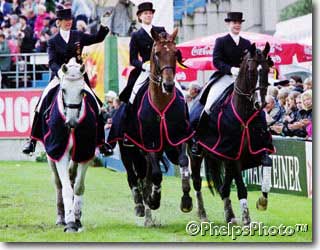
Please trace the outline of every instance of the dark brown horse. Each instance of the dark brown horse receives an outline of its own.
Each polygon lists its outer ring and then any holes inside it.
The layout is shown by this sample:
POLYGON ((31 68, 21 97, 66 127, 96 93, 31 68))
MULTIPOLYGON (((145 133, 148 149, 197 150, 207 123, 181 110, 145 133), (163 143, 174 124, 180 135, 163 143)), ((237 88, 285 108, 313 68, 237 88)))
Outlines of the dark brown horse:
MULTIPOLYGON (((248 52, 245 56, 240 68, 240 72, 234 84, 233 92, 221 107, 214 110, 212 115, 217 119, 208 119, 204 125, 208 129, 201 129, 198 135, 199 141, 204 153, 200 156, 195 156, 190 152, 192 175, 195 190, 198 192, 201 190, 201 184, 200 169, 202 160, 205 159, 206 175, 210 190, 213 191, 213 185, 220 194, 224 202, 225 218, 227 222, 233 222, 235 218, 229 197, 231 184, 234 178, 236 183, 242 214, 242 222, 247 225, 251 222, 247 202, 247 191, 242 178, 241 172, 248 167, 249 163, 259 167, 264 153, 273 151, 263 150, 255 157, 253 157, 250 142, 247 136, 242 136, 240 141, 241 145, 237 155, 234 157, 225 156, 217 149, 222 141, 220 131, 224 131, 225 135, 230 137, 230 141, 226 144, 228 148, 232 143, 238 139, 234 131, 240 131, 240 135, 247 135, 250 121, 254 118, 259 126, 254 123, 253 128, 259 135, 264 133, 268 135, 262 124, 264 119, 262 109, 265 105, 265 97, 268 85, 268 76, 269 68, 272 64, 271 59, 267 56, 271 47, 267 43, 263 51, 256 48, 254 43, 248 52), (229 130, 228 126, 220 127, 220 121, 225 117, 224 114, 230 110, 237 117, 233 119, 238 122, 231 125, 240 126, 229 130), (208 138, 213 135, 211 133, 219 134, 219 140, 215 142, 213 147, 209 147, 201 138, 208 138), (212 128, 217 128, 216 132, 212 132, 212 128), (255 162, 252 162, 252 157, 255 158, 255 162), (258 81, 258 75, 260 80, 258 81)), ((201 214, 206 214, 204 209, 197 211, 201 214)), ((226 121, 232 121, 231 119, 226 121)))
MULTIPOLYGON (((168 120, 164 112, 177 96, 177 90, 175 86, 175 77, 176 61, 181 59, 179 51, 176 50, 175 40, 178 30, 176 28, 172 34, 162 33, 159 34, 152 29, 151 32, 154 42, 153 48, 151 54, 150 64, 151 68, 150 76, 150 80, 147 92, 148 92, 150 101, 158 112, 161 120, 168 120)), ((182 188, 183 194, 180 207, 183 212, 189 212, 192 208, 192 201, 189 194, 190 190, 189 178, 190 179, 188 164, 188 158, 186 154, 186 143, 180 143, 176 146, 173 146, 165 135, 167 132, 163 126, 162 131, 163 148, 159 151, 146 153, 147 167, 147 174, 145 190, 146 200, 146 212, 149 206, 153 210, 160 208, 162 173, 160 167, 160 161, 163 154, 165 152, 172 163, 179 165, 182 179, 182 188)), ((151 220, 151 212, 146 214, 146 225, 150 224, 151 220)), ((183 110, 187 111, 184 102, 184 107, 179 107, 183 110)), ((183 140, 187 141, 191 136, 188 137, 183 140)))

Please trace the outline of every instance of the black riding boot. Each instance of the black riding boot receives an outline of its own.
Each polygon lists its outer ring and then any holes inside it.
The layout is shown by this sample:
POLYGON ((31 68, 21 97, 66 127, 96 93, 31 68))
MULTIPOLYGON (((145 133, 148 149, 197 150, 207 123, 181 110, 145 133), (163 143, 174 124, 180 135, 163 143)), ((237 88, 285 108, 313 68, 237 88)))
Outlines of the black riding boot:
MULTIPOLYGON (((129 101, 126 107, 125 116, 123 124, 123 130, 125 134, 128 130, 128 126, 130 122, 130 119, 132 111, 132 105, 129 101)), ((128 147, 134 147, 134 145, 130 140, 125 137, 123 139, 123 146, 128 147)))
MULTIPOLYGON (((23 153, 28 155, 35 152, 36 144, 37 141, 35 139, 29 138, 25 145, 24 146, 22 150, 22 154, 23 153)), ((38 126, 39 118, 39 114, 40 113, 36 112, 35 113, 32 126, 31 132, 31 136, 34 136, 36 134, 36 130, 38 126)))
POLYGON ((196 132, 195 138, 193 138, 193 141, 191 149, 192 154, 196 156, 200 156, 202 153, 202 151, 197 142, 198 138, 206 131, 206 128, 209 120, 209 116, 204 110, 201 116, 197 127, 196 132))

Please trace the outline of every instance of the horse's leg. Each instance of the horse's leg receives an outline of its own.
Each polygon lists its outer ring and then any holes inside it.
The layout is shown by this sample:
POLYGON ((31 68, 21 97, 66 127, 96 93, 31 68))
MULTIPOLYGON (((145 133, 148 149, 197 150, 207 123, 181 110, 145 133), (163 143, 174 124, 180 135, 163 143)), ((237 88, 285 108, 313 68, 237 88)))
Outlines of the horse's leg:
POLYGON ((262 162, 261 160, 262 166, 262 176, 261 185, 262 197, 261 195, 256 203, 256 208, 263 211, 267 209, 268 201, 268 193, 270 192, 271 186, 271 178, 272 164, 272 160, 268 154, 266 152, 262 157, 262 162))
POLYGON ((192 179, 193 183, 193 187, 195 191, 198 211, 197 212, 198 216, 201 221, 208 221, 206 213, 204 206, 202 194, 201 190, 202 186, 202 179, 200 173, 201 169, 201 165, 203 158, 202 156, 198 156, 193 154, 189 151, 190 160, 191 166, 192 179))
POLYGON ((82 228, 81 220, 83 201, 83 196, 85 188, 85 177, 89 164, 87 163, 81 164, 79 163, 77 168, 76 169, 76 176, 74 184, 74 199, 73 203, 75 218, 75 222, 78 229, 82 228))
POLYGON ((144 208, 142 195, 139 189, 138 182, 138 178, 136 173, 134 170, 133 162, 135 156, 131 152, 135 149, 130 147, 124 147, 121 142, 119 144, 120 152, 122 161, 127 173, 127 181, 131 190, 133 198, 135 205, 135 212, 136 216, 143 217, 144 215, 144 208))
POLYGON ((73 191, 70 179, 68 166, 69 162, 69 158, 67 154, 65 154, 61 159, 60 161, 56 163, 57 169, 58 174, 62 185, 62 194, 65 211, 65 221, 66 223, 65 232, 75 232, 77 231, 77 227, 75 223, 75 217, 73 203, 73 191))
POLYGON ((143 194, 143 200, 145 208, 145 220, 144 225, 147 227, 153 226, 154 224, 153 222, 151 210, 149 206, 149 197, 151 193, 152 186, 151 179, 152 168, 151 163, 149 160, 149 158, 147 154, 146 156, 146 161, 147 165, 146 170, 146 175, 142 182, 143 194))
POLYGON ((222 199, 224 203, 224 207, 225 219, 227 223, 232 222, 230 223, 235 223, 235 216, 232 207, 230 197, 230 191, 231 185, 233 178, 233 173, 234 163, 230 161, 226 161, 225 164, 225 175, 224 182, 221 188, 220 194, 222 199))
POLYGON ((249 225, 251 221, 249 213, 247 198, 247 190, 243 181, 242 175, 241 172, 241 166, 240 161, 237 161, 234 168, 233 169, 233 174, 236 184, 237 188, 238 198, 240 202, 240 206, 242 214, 242 221, 244 225, 249 225))
POLYGON ((186 148, 187 144, 185 143, 178 148, 179 152, 179 156, 178 161, 180 168, 183 195, 181 199, 181 201, 180 208, 182 212, 189 212, 191 211, 193 206, 192 203, 192 199, 189 194, 190 190, 190 179, 189 164, 189 160, 186 153, 186 148))
POLYGON ((156 210, 160 207, 161 195, 161 190, 162 174, 160 166, 160 157, 162 153, 148 153, 147 157, 149 162, 150 162, 151 171, 151 175, 152 189, 148 199, 149 201, 149 206, 152 210, 156 210))
POLYGON ((60 226, 61 225, 66 225, 64 217, 64 207, 62 193, 62 185, 60 180, 58 174, 55 163, 49 159, 48 160, 49 166, 50 166, 53 172, 53 176, 56 189, 56 198, 57 212, 57 216, 56 225, 60 226))

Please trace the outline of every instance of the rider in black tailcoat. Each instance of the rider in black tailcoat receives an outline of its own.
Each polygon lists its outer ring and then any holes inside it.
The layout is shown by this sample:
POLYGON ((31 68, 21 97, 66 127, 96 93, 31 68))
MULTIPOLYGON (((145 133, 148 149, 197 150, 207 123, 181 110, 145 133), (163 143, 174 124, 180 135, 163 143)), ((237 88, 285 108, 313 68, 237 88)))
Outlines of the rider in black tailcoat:
POLYGON ((165 27, 160 27, 154 26, 151 24, 155 10, 153 9, 153 5, 150 1, 139 4, 137 13, 138 19, 142 27, 131 35, 130 46, 130 64, 135 67, 131 72, 129 76, 128 82, 124 90, 119 95, 120 100, 127 103, 128 102, 133 88, 137 79, 142 71, 150 71, 150 63, 149 63, 154 40, 151 35, 151 29, 155 30, 158 33, 165 32, 165 27))
MULTIPOLYGON (((82 60, 81 55, 83 47, 89 45, 102 42, 110 30, 107 26, 109 17, 105 15, 101 18, 101 26, 98 32, 92 35, 77 31, 71 30, 72 24, 72 14, 71 9, 58 6, 56 11, 57 17, 57 24, 60 28, 58 33, 48 41, 49 66, 52 73, 50 82, 43 92, 36 109, 31 132, 31 138, 23 148, 23 153, 28 154, 35 152, 36 139, 40 138, 41 130, 41 119, 46 114, 39 113, 40 110, 43 110, 42 105, 46 105, 45 107, 50 108, 53 98, 59 87, 60 80, 59 79, 60 69, 62 65, 68 63, 72 56, 76 58, 77 63, 82 64, 82 60)), ((100 145, 100 153, 107 154, 113 153, 109 145, 104 144, 104 125, 103 120, 99 116, 98 127, 98 142, 100 145)), ((100 105, 101 107, 102 103, 92 90, 92 94, 100 105)), ((90 84, 87 74, 83 77, 90 88, 90 84)))

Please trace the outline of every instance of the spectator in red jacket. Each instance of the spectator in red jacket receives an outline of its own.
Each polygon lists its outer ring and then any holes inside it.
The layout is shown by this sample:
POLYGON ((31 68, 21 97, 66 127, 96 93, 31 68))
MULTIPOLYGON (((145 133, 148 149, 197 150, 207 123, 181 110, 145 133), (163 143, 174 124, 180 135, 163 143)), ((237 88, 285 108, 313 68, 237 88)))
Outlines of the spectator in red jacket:
POLYGON ((36 18, 35 23, 34 30, 36 35, 39 40, 41 33, 41 32, 44 27, 45 18, 48 17, 49 17, 49 15, 46 11, 46 7, 43 5, 39 5, 38 8, 38 14, 36 18))

